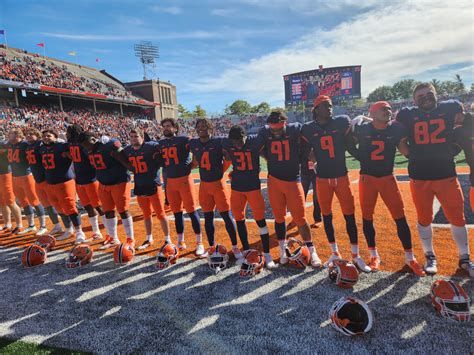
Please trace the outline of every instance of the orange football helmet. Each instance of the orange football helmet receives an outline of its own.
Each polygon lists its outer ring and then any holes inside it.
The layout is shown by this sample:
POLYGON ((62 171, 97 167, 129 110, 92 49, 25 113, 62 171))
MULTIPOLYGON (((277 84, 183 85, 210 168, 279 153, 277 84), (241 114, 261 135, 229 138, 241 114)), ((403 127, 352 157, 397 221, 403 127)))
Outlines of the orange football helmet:
POLYGON ((74 246, 66 260, 66 268, 72 268, 81 267, 91 262, 93 257, 93 250, 89 245, 85 244, 80 244, 75 246, 74 246))
POLYGON ((259 251, 254 249, 250 249, 243 252, 243 260, 240 271, 240 276, 244 277, 247 276, 253 276, 261 272, 263 268, 264 264, 264 259, 263 254, 259 251))
POLYGON ((211 270, 213 270, 217 273, 221 271, 223 269, 227 267, 227 263, 229 259, 229 257, 227 253, 227 250, 225 246, 220 244, 216 244, 215 246, 209 248, 208 252, 208 256, 207 258, 208 264, 211 270))
POLYGON ((465 291, 459 284, 452 281, 436 280, 431 287, 431 298, 433 306, 443 317, 463 322, 468 322, 470 319, 470 311, 471 299, 465 291))
POLYGON ((129 243, 125 242, 115 247, 114 252, 114 260, 116 264, 126 264, 131 262, 134 260, 135 252, 133 245, 129 243))
POLYGON ((373 316, 371 311, 366 303, 359 299, 354 297, 342 297, 334 303, 329 313, 332 326, 337 330, 347 336, 361 335, 367 332, 372 328, 373 320, 373 316))
POLYGON ((330 265, 328 270, 329 278, 338 286, 342 288, 350 288, 354 286, 358 280, 359 274, 355 265, 345 260, 334 260, 334 262, 330 265))
POLYGON ((24 251, 23 251, 21 259, 23 266, 27 267, 31 267, 40 265, 45 263, 47 259, 46 250, 40 246, 35 244, 28 246, 24 251))
POLYGON ((173 244, 167 243, 165 243, 160 249, 157 255, 157 267, 161 270, 162 270, 167 267, 175 264, 179 257, 179 251, 177 247, 173 244))
POLYGON ((304 243, 299 240, 291 237, 288 241, 287 246, 285 252, 290 262, 290 263, 294 264, 297 268, 301 268, 304 269, 310 263, 311 259, 310 252, 308 248, 304 243))
POLYGON ((55 246, 56 242, 56 238, 53 236, 45 234, 46 235, 43 235, 39 236, 35 243, 35 244, 40 246, 48 252, 52 250, 55 246))

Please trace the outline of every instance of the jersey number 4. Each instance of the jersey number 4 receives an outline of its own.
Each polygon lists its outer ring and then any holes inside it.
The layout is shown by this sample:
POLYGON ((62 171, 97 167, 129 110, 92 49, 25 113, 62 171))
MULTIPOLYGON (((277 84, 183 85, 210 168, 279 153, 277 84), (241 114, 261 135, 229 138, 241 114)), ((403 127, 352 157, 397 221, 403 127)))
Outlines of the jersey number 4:
POLYGON ((414 138, 416 144, 437 144, 446 142, 446 138, 440 138, 439 134, 444 131, 446 127, 444 119, 434 119, 427 121, 420 121, 415 123, 414 128, 414 138), (430 133, 430 126, 435 126, 434 130, 430 133))
POLYGON ((8 156, 8 161, 11 163, 15 162, 16 163, 20 163, 20 159, 19 155, 20 151, 19 149, 14 149, 16 150, 9 149, 8 151, 7 158, 8 156))

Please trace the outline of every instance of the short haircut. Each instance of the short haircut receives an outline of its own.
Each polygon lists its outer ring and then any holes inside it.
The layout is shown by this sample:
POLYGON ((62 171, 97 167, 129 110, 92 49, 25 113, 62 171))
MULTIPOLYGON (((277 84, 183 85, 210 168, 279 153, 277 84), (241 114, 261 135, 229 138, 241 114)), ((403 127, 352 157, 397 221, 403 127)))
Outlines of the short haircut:
POLYGON ((166 118, 162 120, 161 121, 160 123, 163 128, 163 126, 165 123, 170 122, 174 128, 176 128, 177 131, 179 131, 179 125, 177 121, 173 118, 166 118))
POLYGON ((25 130, 25 134, 28 135, 33 135, 37 137, 41 137, 42 134, 41 133, 38 129, 34 127, 30 127, 25 130))
POLYGON ((242 127, 238 125, 235 125, 230 128, 228 137, 233 140, 237 140, 247 136, 246 130, 242 127))
POLYGON ((45 134, 49 134, 47 133, 54 135, 57 139, 59 135, 58 135, 57 131, 50 129, 46 129, 48 130, 43 130, 42 132, 43 136, 45 134))
POLYGON ((197 128, 198 124, 202 122, 204 122, 209 130, 213 130, 213 125, 211 121, 209 119, 205 118, 201 118, 197 119, 195 124, 195 128, 197 128))
POLYGON ((24 139, 25 137, 23 131, 19 128, 14 128, 9 131, 9 134, 14 134, 20 139, 24 139))
POLYGON ((268 117, 267 119, 267 123, 278 123, 289 120, 288 119, 288 118, 283 111, 272 111, 268 117))
POLYGON ((144 131, 142 129, 138 128, 134 128, 130 130, 130 133, 134 133, 141 137, 142 138, 144 138, 144 131))
POLYGON ((436 89, 433 84, 432 84, 428 82, 423 82, 418 84, 414 87, 412 95, 415 96, 415 93, 419 90, 425 88, 432 88, 436 93, 436 89))

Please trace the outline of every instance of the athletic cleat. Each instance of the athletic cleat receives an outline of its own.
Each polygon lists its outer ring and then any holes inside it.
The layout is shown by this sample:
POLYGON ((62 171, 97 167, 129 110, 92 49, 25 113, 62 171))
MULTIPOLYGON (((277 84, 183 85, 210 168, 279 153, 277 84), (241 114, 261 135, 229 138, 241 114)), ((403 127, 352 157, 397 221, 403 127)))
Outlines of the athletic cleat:
POLYGON ((126 241, 126 243, 130 245, 134 250, 135 247, 135 240, 131 238, 127 238, 126 241))
POLYGON ((186 244, 183 240, 182 242, 178 242, 178 248, 180 251, 188 249, 187 248, 186 244))
POLYGON ((288 257, 285 255, 281 255, 280 258, 280 262, 279 260, 280 265, 284 265, 288 263, 289 261, 288 257))
POLYGON ((321 259, 320 259, 315 250, 311 253, 311 264, 313 268, 320 268, 322 265, 321 259))
POLYGON ((336 260, 341 260, 342 258, 340 253, 338 252, 334 253, 334 251, 326 262, 325 264, 324 262, 324 267, 328 267, 336 260))
POLYGON ((311 223, 311 228, 317 229, 322 227, 322 222, 320 221, 316 222, 312 224, 311 223))
POLYGON ((9 235, 13 233, 12 229, 7 227, 4 227, 0 232, 0 236, 4 236, 9 235))
POLYGON ((19 227, 15 227, 15 228, 11 230, 11 234, 13 235, 17 235, 21 230, 21 228, 19 227))
POLYGON ((56 235, 62 233, 60 234, 64 233, 64 231, 60 225, 58 224, 57 226, 56 224, 48 234, 52 235, 56 235))
POLYGON ((98 233, 94 233, 91 237, 93 241, 94 240, 95 241, 104 239, 103 235, 99 232, 96 232, 98 233))
POLYGON ((410 260, 412 261, 406 261, 406 265, 412 270, 415 275, 422 277, 426 276, 426 274, 421 265, 415 260, 410 260))
POLYGON ((432 275, 436 274, 438 270, 437 267, 437 261, 436 256, 432 253, 428 253, 430 254, 425 254, 426 261, 424 267, 426 274, 432 275))
POLYGON ((98 249, 101 250, 103 250, 111 248, 116 246, 120 244, 120 242, 115 240, 111 237, 107 235, 105 241, 104 241, 102 246, 98 249))
POLYGON ((354 260, 352 260, 354 264, 358 269, 359 270, 366 273, 370 273, 372 271, 370 267, 366 265, 366 264, 363 259, 359 256, 356 257, 352 259, 354 260))
POLYGON ((198 243, 196 247, 195 254, 197 257, 202 258, 204 257, 205 251, 204 245, 202 243, 198 243))
POLYGON ((47 228, 45 227, 39 227, 41 228, 37 231, 36 235, 39 236, 41 236, 47 234, 48 232, 47 228))
POLYGON ((474 264, 470 259, 468 255, 459 260, 459 267, 464 270, 468 272, 469 276, 472 278, 474 278, 474 264))
POLYGON ((381 261, 380 257, 376 256, 375 257, 371 257, 371 259, 368 266, 369 266, 372 272, 376 272, 379 271, 381 261))
POLYGON ((90 243, 91 241, 91 240, 86 238, 86 236, 84 232, 80 231, 81 232, 76 232, 76 236, 75 245, 86 243, 90 243))
POLYGON ((34 226, 30 226, 17 233, 18 236, 22 236, 30 234, 36 234, 37 230, 38 229, 34 226))
POLYGON ((241 252, 238 247, 232 247, 232 251, 236 260, 241 260, 243 258, 243 254, 241 252))
POLYGON ((71 237, 74 233, 73 229, 69 229, 65 231, 64 232, 64 233, 60 235, 60 236, 55 239, 58 241, 62 241, 67 239, 71 237))
POLYGON ((274 262, 272 258, 271 257, 269 258, 265 258, 265 267, 270 270, 272 270, 276 268, 277 268, 277 266, 274 262))
POLYGON ((150 247, 153 242, 153 240, 145 240, 141 245, 136 248, 136 250, 144 250, 150 247))

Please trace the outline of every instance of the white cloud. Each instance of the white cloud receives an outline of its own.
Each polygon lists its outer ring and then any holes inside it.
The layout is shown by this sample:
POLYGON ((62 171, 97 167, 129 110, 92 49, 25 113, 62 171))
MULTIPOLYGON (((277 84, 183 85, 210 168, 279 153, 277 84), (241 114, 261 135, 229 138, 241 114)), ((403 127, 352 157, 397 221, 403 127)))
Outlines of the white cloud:
POLYGON ((282 8, 303 15, 311 16, 311 15, 342 11, 356 8, 359 9, 366 9, 387 4, 394 4, 395 2, 400 0, 341 0, 293 0, 240 0, 241 3, 266 8, 282 8))
POLYGON ((227 17, 225 16, 230 16, 236 13, 236 9, 224 8, 217 8, 211 10, 211 15, 218 16, 227 17))
POLYGON ((448 65, 464 62, 473 62, 473 46, 474 30, 472 24, 472 1, 457 1, 449 4, 440 2, 418 2, 397 3, 371 10, 329 30, 314 29, 294 43, 286 47, 242 64, 237 64, 219 73, 190 84, 189 89, 199 92, 233 92, 238 96, 253 102, 266 101, 283 103, 284 98, 282 78, 284 74, 317 68, 320 63, 327 67, 345 65, 362 65, 362 90, 365 95, 379 85, 395 82, 400 77, 413 76, 448 65))
POLYGON ((167 7, 159 6, 156 5, 151 7, 154 12, 160 12, 174 15, 178 15, 182 13, 182 9, 178 7, 174 6, 167 7))

